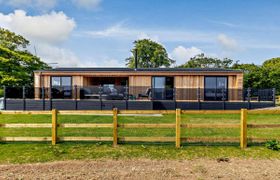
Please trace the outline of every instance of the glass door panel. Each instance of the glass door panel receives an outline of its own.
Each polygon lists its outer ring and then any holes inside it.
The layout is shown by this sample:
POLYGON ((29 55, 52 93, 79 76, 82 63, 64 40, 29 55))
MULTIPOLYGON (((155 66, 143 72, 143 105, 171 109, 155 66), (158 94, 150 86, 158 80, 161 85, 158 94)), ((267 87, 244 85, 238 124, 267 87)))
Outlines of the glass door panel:
POLYGON ((157 100, 161 100, 165 99, 165 91, 166 81, 166 77, 153 77, 152 85, 153 91, 152 90, 153 94, 153 99, 157 100))

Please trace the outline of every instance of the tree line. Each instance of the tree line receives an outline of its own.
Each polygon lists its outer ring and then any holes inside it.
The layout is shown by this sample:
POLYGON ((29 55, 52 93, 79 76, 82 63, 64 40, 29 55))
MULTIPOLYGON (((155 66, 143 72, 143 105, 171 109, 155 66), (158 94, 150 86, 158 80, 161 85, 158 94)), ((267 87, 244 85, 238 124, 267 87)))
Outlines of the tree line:
MULTIPOLYGON (((221 59, 207 56, 204 54, 200 54, 186 60, 186 63, 176 66, 174 65, 176 61, 170 58, 165 48, 160 44, 149 39, 143 39, 134 41, 134 46, 131 50, 132 55, 126 59, 126 66, 132 68, 135 66, 135 56, 137 51, 138 67, 141 68, 156 68, 163 67, 186 68, 212 68, 235 69, 244 70, 244 87, 259 88, 270 88, 274 87, 280 90, 280 57, 273 58, 268 60, 265 60, 262 65, 241 63, 228 58, 221 59)), ((38 70, 50 69, 50 67, 38 57, 28 51, 28 47, 30 43, 27 39, 20 35, 18 35, 6 29, 0 28, 0 86, 24 86, 33 85, 34 78, 33 77, 33 71, 38 70)))

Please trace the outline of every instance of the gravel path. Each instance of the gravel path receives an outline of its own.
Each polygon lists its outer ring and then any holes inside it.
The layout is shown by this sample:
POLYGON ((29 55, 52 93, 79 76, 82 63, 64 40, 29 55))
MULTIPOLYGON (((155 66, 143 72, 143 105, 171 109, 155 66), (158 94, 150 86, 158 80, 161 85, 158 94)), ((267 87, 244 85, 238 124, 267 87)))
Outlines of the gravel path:
POLYGON ((280 179, 280 160, 245 160, 235 159, 227 161, 229 159, 223 159, 219 162, 216 160, 207 160, 200 159, 196 160, 116 160, 81 161, 69 161, 44 163, 17 165, 0 165, 0 179, 131 179, 135 180, 140 179, 219 179, 280 179))

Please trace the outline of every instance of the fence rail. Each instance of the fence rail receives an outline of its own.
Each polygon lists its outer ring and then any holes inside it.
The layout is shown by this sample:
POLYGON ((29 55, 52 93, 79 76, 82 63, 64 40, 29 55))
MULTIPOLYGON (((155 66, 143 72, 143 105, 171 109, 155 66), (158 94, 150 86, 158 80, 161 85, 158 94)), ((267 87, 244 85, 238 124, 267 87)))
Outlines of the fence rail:
MULTIPOLYGON (((116 147, 119 143, 126 142, 175 142, 176 147, 179 148, 182 143, 205 142, 226 142, 235 143, 239 142, 242 149, 246 148, 248 142, 263 142, 269 140, 269 138, 264 138, 248 137, 247 134, 248 128, 280 128, 280 124, 254 124, 256 123, 247 124, 247 118, 248 114, 280 114, 280 111, 271 110, 253 111, 255 110, 249 111, 245 108, 240 111, 184 111, 178 109, 175 111, 118 111, 115 107, 113 110, 106 113, 113 115, 113 123, 58 123, 58 114, 79 114, 83 113, 88 114, 101 114, 101 111, 89 111, 73 112, 52 110, 48 112, 44 111, 43 114, 52 114, 52 123, 1 123, 0 128, 51 128, 52 132, 51 137, 0 137, 0 141, 51 141, 54 146, 57 142, 70 141, 108 141, 113 142, 113 146, 116 147), (207 123, 201 124, 189 123, 181 124, 181 114, 240 114, 240 124, 211 124, 207 123), (175 123, 152 123, 154 124, 146 123, 118 123, 118 116, 125 114, 146 114, 144 113, 152 114, 150 113, 175 114, 175 123), (232 137, 181 137, 181 129, 192 129, 194 128, 240 128, 240 138, 232 137), (175 137, 118 137, 118 128, 170 128, 175 129, 176 135, 175 137), (108 137, 58 137, 57 132, 58 128, 113 128, 113 137, 108 137)), ((5 114, 42 114, 41 112, 28 112, 22 111, 18 112, 14 111, 10 112, 5 111, 0 113, 5 114)))

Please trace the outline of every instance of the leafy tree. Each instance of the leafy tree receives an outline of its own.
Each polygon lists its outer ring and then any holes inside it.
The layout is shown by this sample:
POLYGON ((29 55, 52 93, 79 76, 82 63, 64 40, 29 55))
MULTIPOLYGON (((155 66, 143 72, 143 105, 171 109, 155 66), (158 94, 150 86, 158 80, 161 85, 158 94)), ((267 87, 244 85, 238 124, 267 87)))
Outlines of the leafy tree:
POLYGON ((252 63, 253 64, 243 64, 235 63, 232 68, 235 69, 243 70, 244 74, 244 81, 243 83, 245 88, 251 87, 249 88, 261 88, 262 84, 263 86, 262 75, 262 70, 261 66, 258 66, 252 63))
POLYGON ((37 57, 28 52, 27 48, 30 42, 23 37, 12 32, 8 30, 0 28, 0 86, 6 85, 7 86, 12 86, 33 85, 33 70, 44 69, 50 68, 47 64, 43 62, 37 57))
POLYGON ((131 68, 135 68, 135 56, 136 50, 137 48, 138 66, 140 68, 151 68, 166 67, 170 67, 174 62, 172 59, 168 58, 168 55, 166 49, 160 44, 148 39, 141 39, 143 40, 138 40, 134 42, 134 47, 131 51, 133 55, 130 57, 126 59, 127 64, 126 65, 131 68))
POLYGON ((265 85, 268 87, 274 87, 278 90, 280 90, 280 57, 276 57, 278 58, 273 58, 265 61, 262 66, 264 78, 264 80, 266 83, 265 85))
POLYGON ((223 60, 216 58, 209 57, 205 56, 202 52, 202 54, 197 55, 193 57, 184 64, 177 67, 186 68, 231 68, 232 64, 233 66, 234 61, 228 58, 224 58, 223 60))

